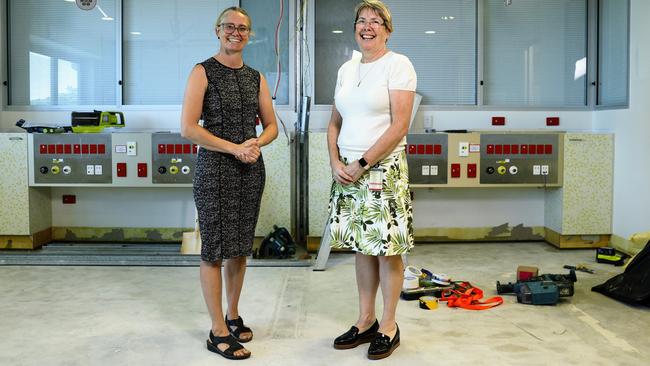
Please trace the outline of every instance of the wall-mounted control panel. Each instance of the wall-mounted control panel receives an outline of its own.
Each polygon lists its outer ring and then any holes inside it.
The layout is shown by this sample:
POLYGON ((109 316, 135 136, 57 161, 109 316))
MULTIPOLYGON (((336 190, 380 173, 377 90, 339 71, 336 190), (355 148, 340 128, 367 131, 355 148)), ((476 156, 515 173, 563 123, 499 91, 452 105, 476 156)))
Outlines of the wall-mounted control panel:
POLYGON ((43 185, 58 184, 88 183, 93 184, 111 183, 112 179, 111 165, 112 161, 111 146, 111 134, 29 134, 32 147, 30 157, 30 169, 34 183, 43 185))
POLYGON ((468 133, 434 133, 408 134, 406 147, 410 184, 414 187, 489 187, 512 186, 539 186, 558 187, 562 185, 562 158, 563 154, 562 133, 519 133, 515 132, 501 133, 470 132, 468 133))
POLYGON ((151 172, 154 184, 170 184, 179 183, 192 184, 196 162, 198 146, 183 138, 177 133, 154 133, 152 136, 152 149, 151 153, 153 166, 151 172))
POLYGON ((407 139, 406 151, 409 170, 410 184, 446 184, 448 172, 447 159, 448 153, 447 134, 408 134, 407 139))
POLYGON ((74 133, 58 134, 29 134, 29 164, 31 186, 109 186, 144 187, 160 185, 171 186, 191 186, 196 165, 197 147, 178 133, 124 132, 81 134, 74 133))
POLYGON ((561 134, 541 134, 514 133, 510 134, 481 134, 481 184, 527 184, 547 186, 557 186, 561 185, 561 134))

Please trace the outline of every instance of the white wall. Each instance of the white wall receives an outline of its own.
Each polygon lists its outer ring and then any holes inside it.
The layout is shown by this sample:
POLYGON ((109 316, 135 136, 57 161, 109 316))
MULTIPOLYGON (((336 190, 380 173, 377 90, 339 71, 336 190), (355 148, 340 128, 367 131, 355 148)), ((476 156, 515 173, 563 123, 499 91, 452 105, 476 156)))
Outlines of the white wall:
POLYGON ((594 130, 614 131, 615 135, 615 161, 613 231, 616 235, 627 238, 635 232, 650 231, 650 214, 647 210, 650 206, 650 161, 648 152, 650 136, 650 24, 647 19, 650 14, 650 0, 631 0, 630 78, 630 109, 620 110, 599 111, 594 113, 594 130))

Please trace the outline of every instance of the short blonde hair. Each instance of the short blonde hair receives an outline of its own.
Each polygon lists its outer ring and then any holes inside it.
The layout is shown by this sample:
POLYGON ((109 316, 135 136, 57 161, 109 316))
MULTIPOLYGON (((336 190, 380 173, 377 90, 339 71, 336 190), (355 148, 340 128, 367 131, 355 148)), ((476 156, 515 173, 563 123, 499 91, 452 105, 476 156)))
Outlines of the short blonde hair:
POLYGON ((385 28, 389 33, 393 33, 392 17, 390 11, 386 5, 382 2, 378 0, 364 0, 356 6, 355 10, 356 14, 355 19, 355 24, 362 10, 369 9, 375 12, 383 20, 385 28))
POLYGON ((215 23, 215 31, 220 26, 227 13, 231 11, 237 12, 245 16, 247 20, 247 26, 249 27, 250 31, 249 35, 253 35, 252 26, 252 21, 250 17, 246 11, 243 8, 235 6, 232 6, 227 8, 221 12, 217 19, 215 23))

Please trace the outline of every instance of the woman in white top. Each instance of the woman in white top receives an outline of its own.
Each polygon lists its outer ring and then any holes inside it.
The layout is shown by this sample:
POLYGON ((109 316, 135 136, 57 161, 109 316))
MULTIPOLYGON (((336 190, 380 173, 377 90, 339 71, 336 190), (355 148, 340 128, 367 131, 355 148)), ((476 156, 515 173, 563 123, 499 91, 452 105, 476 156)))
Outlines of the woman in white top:
POLYGON ((393 29, 390 12, 380 0, 364 0, 356 8, 355 39, 363 56, 344 63, 338 71, 334 103, 328 129, 328 147, 333 179, 329 209, 329 219, 332 247, 356 250, 356 275, 359 297, 359 317, 351 329, 334 340, 334 348, 347 349, 369 341, 368 359, 387 358, 399 344, 400 337, 395 314, 403 279, 403 266, 401 255, 409 252, 413 245, 412 212, 405 151, 405 146, 417 81, 414 69, 407 57, 388 50, 386 43, 393 29), (381 287, 384 307, 380 323, 375 314, 375 299, 379 285, 381 287))

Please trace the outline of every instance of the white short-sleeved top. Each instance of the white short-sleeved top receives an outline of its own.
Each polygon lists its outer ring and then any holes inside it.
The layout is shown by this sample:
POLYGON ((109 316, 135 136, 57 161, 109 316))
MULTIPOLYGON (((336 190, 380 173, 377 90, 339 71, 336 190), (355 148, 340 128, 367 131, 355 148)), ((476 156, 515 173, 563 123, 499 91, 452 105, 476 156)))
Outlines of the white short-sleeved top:
MULTIPOLYGON (((341 155, 351 159, 357 159, 371 147, 389 127, 391 122, 389 90, 401 90, 416 91, 417 78, 413 65, 406 56, 390 51, 372 63, 361 63, 359 58, 354 58, 346 62, 339 68, 335 92, 335 105, 342 118, 342 124, 337 143, 341 155)), ((392 152, 398 152, 404 150, 406 142, 405 136, 392 152)))

